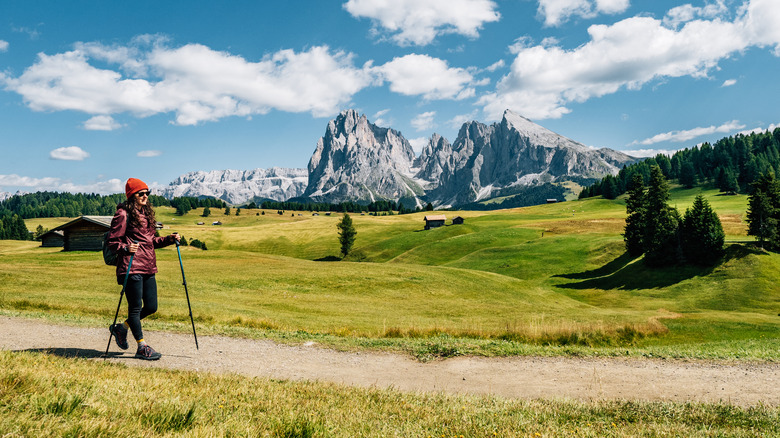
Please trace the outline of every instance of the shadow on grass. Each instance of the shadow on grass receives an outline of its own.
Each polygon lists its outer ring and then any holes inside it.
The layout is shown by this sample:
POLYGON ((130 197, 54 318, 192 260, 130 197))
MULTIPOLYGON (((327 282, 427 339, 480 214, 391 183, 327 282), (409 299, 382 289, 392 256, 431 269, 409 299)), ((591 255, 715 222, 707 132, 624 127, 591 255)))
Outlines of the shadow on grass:
POLYGON ((598 269, 577 273, 557 275, 556 277, 571 279, 582 279, 582 281, 563 284, 556 286, 561 288, 574 289, 630 290, 664 288, 694 277, 708 275, 721 265, 733 260, 743 258, 749 255, 759 255, 766 254, 762 249, 738 244, 734 244, 727 247, 724 256, 714 264, 709 266, 702 266, 690 264, 661 268, 649 268, 640 260, 631 263, 634 259, 625 253, 619 257, 598 269))
POLYGON ((334 262, 343 260, 339 257, 335 256, 327 256, 317 259, 313 260, 319 262, 334 262))
MULTIPOLYGON (((28 352, 49 354, 65 358, 88 358, 86 359, 100 358, 104 357, 105 352, 92 349, 74 348, 37 348, 22 350, 28 352)), ((115 358, 123 355, 123 353, 109 351, 107 358, 115 358)))

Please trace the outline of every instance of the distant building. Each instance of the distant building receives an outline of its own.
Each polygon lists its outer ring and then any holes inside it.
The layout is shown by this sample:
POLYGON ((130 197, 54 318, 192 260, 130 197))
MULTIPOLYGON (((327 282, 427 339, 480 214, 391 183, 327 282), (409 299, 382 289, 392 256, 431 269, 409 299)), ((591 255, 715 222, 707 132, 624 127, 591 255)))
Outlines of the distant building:
MULTIPOLYGON (((82 216, 51 230, 46 234, 52 234, 58 231, 62 231, 63 251, 98 251, 102 250, 103 235, 109 231, 113 216, 82 216)), ((54 247, 55 238, 52 238, 51 243, 54 247)), ((49 246, 44 243, 43 246, 49 246)))
POLYGON ((45 233, 39 237, 42 243, 42 247, 64 247, 64 232, 61 230, 52 230, 45 233))
POLYGON ((445 215, 428 215, 424 217, 425 225, 425 230, 430 230, 428 229, 440 227, 445 225, 446 217, 445 215))
POLYGON ((452 224, 455 225, 459 225, 464 223, 464 218, 458 216, 454 218, 453 217, 452 224))
POLYGON ((211 224, 213 225, 222 225, 222 222, 218 221, 216 221, 211 224))
POLYGON ((549 204, 550 203, 557 203, 558 201, 557 199, 551 198, 549 199, 548 199, 545 201, 549 204))

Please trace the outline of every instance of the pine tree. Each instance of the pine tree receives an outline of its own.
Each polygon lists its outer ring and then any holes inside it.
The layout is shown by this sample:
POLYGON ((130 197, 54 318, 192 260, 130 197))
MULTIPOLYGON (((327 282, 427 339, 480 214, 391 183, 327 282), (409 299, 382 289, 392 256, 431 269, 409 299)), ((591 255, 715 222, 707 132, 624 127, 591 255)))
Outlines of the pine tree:
POLYGON ((679 180, 680 184, 687 188, 692 188, 696 183, 696 172, 692 163, 687 161, 682 164, 680 171, 679 180))
POLYGON ((337 224, 340 246, 341 244, 341 253, 343 257, 346 257, 354 243, 357 232, 354 227, 350 215, 345 213, 341 221, 337 224))
POLYGON ((780 182, 777 181, 773 173, 769 173, 760 177, 756 182, 751 185, 753 192, 748 198, 748 209, 747 214, 748 230, 748 234, 756 237, 763 248, 766 241, 768 249, 775 249, 780 247, 780 235, 778 235, 778 216, 780 216, 780 182))
POLYGON ((645 227, 644 221, 645 211, 645 190, 641 174, 634 174, 629 184, 628 191, 628 197, 626 200, 626 212, 627 214, 623 237, 626 244, 626 250, 632 256, 639 256, 644 252, 642 235, 645 227))
POLYGON ((204 217, 208 217, 212 214, 211 213, 209 206, 205 206, 202 215, 204 217))
POLYGON ((647 265, 656 267, 673 265, 679 262, 680 250, 678 232, 680 217, 679 212, 674 208, 668 205, 669 194, 668 183, 661 170, 658 166, 652 166, 649 185, 645 203, 646 208, 643 234, 644 260, 647 265))
POLYGON ((717 215, 711 208, 709 203, 704 199, 703 195, 698 195, 695 199, 692 207, 686 210, 681 227, 681 237, 683 254, 689 263, 708 265, 718 260, 722 255, 725 236, 721 223, 717 215))

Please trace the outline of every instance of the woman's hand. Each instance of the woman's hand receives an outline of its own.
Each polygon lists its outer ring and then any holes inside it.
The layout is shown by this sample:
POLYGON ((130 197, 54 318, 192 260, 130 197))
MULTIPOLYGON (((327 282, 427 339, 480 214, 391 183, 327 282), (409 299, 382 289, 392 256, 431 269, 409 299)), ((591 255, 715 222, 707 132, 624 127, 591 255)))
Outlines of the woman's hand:
POLYGON ((182 236, 177 233, 172 233, 172 234, 174 237, 177 243, 180 242, 181 238, 181 237, 182 236))
POLYGON ((127 248, 127 252, 131 253, 131 254, 136 252, 137 251, 139 247, 139 243, 130 243, 127 248))

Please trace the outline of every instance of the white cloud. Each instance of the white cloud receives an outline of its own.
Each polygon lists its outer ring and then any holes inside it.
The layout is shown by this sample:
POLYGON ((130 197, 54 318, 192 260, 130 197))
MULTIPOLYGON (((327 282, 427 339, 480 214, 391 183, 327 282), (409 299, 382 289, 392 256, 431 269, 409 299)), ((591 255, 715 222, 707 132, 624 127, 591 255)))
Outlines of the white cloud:
POLYGON ((144 151, 139 151, 137 154, 138 157, 146 158, 155 157, 162 155, 162 152, 158 150, 146 150, 144 151))
POLYGON ((372 118, 374 121, 373 123, 378 126, 387 127, 392 126, 392 119, 385 119, 384 116, 390 112, 390 109, 385 109, 378 111, 374 114, 372 118))
POLYGON ((564 23, 571 17, 578 16, 584 18, 595 18, 599 13, 612 14, 622 13, 629 8, 629 0, 539 0, 538 13, 544 20, 545 26, 557 26, 564 23))
POLYGON ((450 68, 446 61, 426 55, 410 54, 402 57, 398 57, 383 65, 375 68, 382 78, 390 82, 391 91, 407 95, 422 95, 426 100, 445 99, 463 99, 475 95, 475 89, 467 86, 473 81, 473 75, 463 68, 450 68))
POLYGON ((411 125, 418 131, 422 131, 434 128, 434 118, 436 114, 436 110, 419 114, 411 121, 411 125))
POLYGON ((589 27, 590 41, 571 50, 557 46, 531 45, 527 38, 521 38, 510 48, 516 55, 509 73, 500 80, 495 91, 482 97, 479 102, 489 117, 496 119, 508 108, 534 119, 558 118, 570 112, 569 104, 614 93, 621 89, 636 90, 651 81, 686 76, 698 78, 705 77, 725 58, 753 46, 773 46, 776 54, 780 57, 780 26, 775 25, 780 19, 780 6, 771 0, 752 0, 733 22, 720 19, 687 21, 679 30, 666 27, 662 21, 649 17, 639 16, 622 20, 612 25, 594 25, 589 27))
POLYGON ((631 142, 631 144, 651 145, 656 143, 669 141, 676 142, 684 142, 698 137, 715 133, 729 133, 736 130, 742 129, 746 126, 735 120, 719 126, 699 127, 687 130, 673 131, 659 134, 644 140, 631 142))
POLYGON ((459 129, 464 123, 476 120, 478 113, 479 112, 475 110, 470 113, 457 115, 448 121, 447 125, 454 129, 459 129))
POLYGON ((500 60, 492 64, 485 69, 486 70, 490 72, 493 72, 505 66, 505 62, 504 60, 500 60))
POLYGON ((4 52, 7 51, 9 47, 9 43, 7 41, 1 40, 0 41, 0 52, 4 52))
POLYGON ((104 115, 99 116, 95 116, 84 122, 84 129, 88 130, 111 131, 123 127, 123 125, 117 122, 110 116, 104 115))
POLYGON ((676 28, 681 24, 692 20, 696 18, 702 18, 711 19, 725 16, 729 10, 725 4, 724 0, 716 0, 701 7, 696 7, 690 4, 686 4, 670 9, 667 13, 663 20, 665 25, 671 27, 676 28))
POLYGON ((408 140, 415 154, 419 156, 429 141, 429 139, 425 137, 417 137, 419 138, 410 139, 408 140))
POLYGON ((91 155, 77 146, 71 146, 69 147, 63 147, 55 149, 50 152, 50 158, 55 160, 78 161, 82 161, 91 155))
POLYGON ((658 155, 658 154, 662 154, 670 157, 680 150, 683 149, 675 149, 671 150, 667 149, 640 149, 638 150, 622 150, 621 152, 631 156, 639 158, 654 157, 658 155))
POLYGON ((273 109, 291 112, 309 112, 318 117, 336 113, 351 100, 353 95, 373 82, 370 63, 360 68, 354 67, 352 54, 339 51, 333 52, 326 46, 312 47, 303 52, 284 50, 268 55, 258 62, 251 62, 239 56, 213 50, 203 45, 191 44, 173 49, 157 43, 149 52, 143 53, 134 49, 104 48, 96 44, 79 45, 72 51, 53 55, 39 54, 38 60, 17 78, 1 77, 7 88, 20 94, 31 109, 39 111, 73 110, 98 115, 109 115, 127 112, 141 117, 170 112, 175 114, 175 124, 192 125, 225 117, 264 114, 273 109), (147 71, 155 73, 155 78, 125 76, 117 71, 95 67, 90 63, 95 59, 117 64, 129 72, 147 71))
POLYGON ((771 124, 766 128, 762 128, 760 127, 742 131, 736 134, 749 135, 755 133, 764 133, 768 131, 772 132, 779 127, 780 127, 780 124, 771 124))
POLYGON ((727 79, 729 80, 725 80, 721 86, 724 87, 729 87, 734 85, 738 82, 737 81, 736 79, 727 79))
POLYGON ((438 35, 455 33, 474 38, 478 37, 479 31, 485 23, 498 21, 500 17, 495 3, 490 0, 350 0, 342 5, 354 18, 370 18, 374 23, 373 33, 382 35, 383 31, 390 35, 390 39, 397 44, 404 46, 411 45, 425 45, 431 43, 438 35))
POLYGON ((105 194, 124 193, 124 182, 118 179, 111 179, 103 181, 99 181, 89 184, 75 184, 70 181, 59 178, 51 177, 37 178, 24 176, 20 176, 15 174, 5 175, 0 174, 0 186, 8 186, 29 188, 30 191, 54 191, 76 193, 92 193, 105 194))

